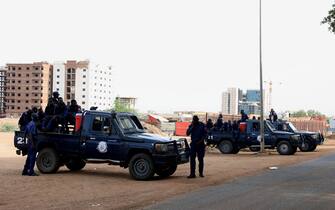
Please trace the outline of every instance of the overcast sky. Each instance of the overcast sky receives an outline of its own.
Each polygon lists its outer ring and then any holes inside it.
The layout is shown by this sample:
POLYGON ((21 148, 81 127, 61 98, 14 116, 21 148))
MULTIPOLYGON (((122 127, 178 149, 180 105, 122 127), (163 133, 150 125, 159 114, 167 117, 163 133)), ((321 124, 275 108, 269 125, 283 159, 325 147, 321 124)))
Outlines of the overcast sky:
MULTIPOLYGON (((1 28, 0 39, 0 65, 13 62, 50 61, 73 59, 89 59, 93 62, 112 65, 114 72, 114 95, 138 97, 138 107, 141 111, 152 110, 163 112, 169 112, 176 110, 221 111, 221 93, 229 86, 253 89, 259 86, 258 0, 173 0, 165 1, 151 0, 117 1, 107 0, 103 1, 67 0, 48 1, 44 0, 1 0, 0 24, 1 28)), ((320 22, 334 2, 330 0, 263 0, 263 8, 264 80, 273 81, 273 105, 276 110, 317 109, 329 115, 335 115, 334 104, 335 52, 335 36, 328 32, 326 26, 321 26, 320 22)))

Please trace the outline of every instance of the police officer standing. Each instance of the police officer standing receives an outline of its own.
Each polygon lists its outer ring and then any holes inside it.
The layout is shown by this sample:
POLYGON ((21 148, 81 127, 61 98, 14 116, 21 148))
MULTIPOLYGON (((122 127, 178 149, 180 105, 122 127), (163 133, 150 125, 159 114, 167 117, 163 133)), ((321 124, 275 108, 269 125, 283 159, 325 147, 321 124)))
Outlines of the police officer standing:
POLYGON ((269 118, 271 122, 276 122, 278 120, 278 116, 274 110, 275 109, 271 109, 270 113, 269 118))
POLYGON ((29 139, 28 140, 28 153, 27 158, 25 163, 24 168, 22 172, 22 175, 34 176, 38 176, 39 175, 34 172, 34 168, 36 159, 36 155, 37 153, 35 145, 36 143, 36 138, 37 132, 36 123, 38 120, 38 115, 34 113, 33 115, 32 113, 32 119, 28 124, 26 127, 25 132, 25 138, 29 139))
POLYGON ((241 118, 240 122, 246 122, 249 118, 247 114, 246 114, 244 110, 241 110, 241 118))
POLYGON ((205 148, 205 144, 204 140, 206 136, 206 129, 204 124, 200 122, 198 116, 194 115, 192 123, 189 127, 187 131, 187 136, 191 135, 191 142, 190 147, 191 145, 190 158, 190 175, 186 178, 196 178, 195 171, 196 166, 196 162, 195 160, 197 156, 199 163, 199 175, 200 177, 204 177, 203 171, 204 169, 204 164, 205 148))

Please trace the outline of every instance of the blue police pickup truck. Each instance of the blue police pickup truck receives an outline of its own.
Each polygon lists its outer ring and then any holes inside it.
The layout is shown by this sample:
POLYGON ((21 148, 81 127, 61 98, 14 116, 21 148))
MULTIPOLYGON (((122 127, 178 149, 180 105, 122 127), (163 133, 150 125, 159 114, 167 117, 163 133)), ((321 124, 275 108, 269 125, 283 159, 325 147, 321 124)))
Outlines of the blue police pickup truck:
MULTIPOLYGON (((76 116, 76 124, 71 134, 54 133, 38 132, 36 146, 38 153, 36 164, 38 169, 41 173, 56 173, 60 167, 65 165, 70 171, 77 171, 83 169, 87 163, 106 163, 110 165, 118 165, 125 168, 129 168, 129 172, 132 177, 137 180, 149 180, 156 174, 162 177, 167 177, 172 175, 176 170, 178 164, 188 163, 189 159, 189 146, 186 139, 173 140, 152 134, 146 133, 139 120, 135 115, 128 113, 112 113, 96 111, 86 111, 76 116)), ((15 131, 14 144, 17 149, 17 155, 25 154, 27 149, 27 141, 23 132, 15 131)))
POLYGON ((310 152, 315 151, 315 150, 317 147, 317 145, 322 145, 324 142, 324 137, 320 132, 316 132, 302 131, 297 129, 291 122, 281 120, 273 123, 272 123, 275 128, 280 131, 284 131, 293 133, 301 135, 302 139, 302 143, 299 147, 300 151, 305 152, 310 152))
MULTIPOLYGON (((232 130, 226 131, 213 129, 208 132, 207 141, 206 139, 207 145, 217 147, 221 153, 226 154, 236 154, 241 150, 239 149, 248 148, 252 151, 259 151, 260 147, 260 122, 257 120, 249 120, 244 123, 240 123, 240 126, 238 130, 232 130)), ((288 132, 280 131, 276 130, 273 126, 269 121, 265 121, 264 125, 265 131, 265 148, 272 149, 277 149, 277 152, 281 155, 291 155, 295 154, 299 145, 301 145, 301 139, 300 135, 288 132)))

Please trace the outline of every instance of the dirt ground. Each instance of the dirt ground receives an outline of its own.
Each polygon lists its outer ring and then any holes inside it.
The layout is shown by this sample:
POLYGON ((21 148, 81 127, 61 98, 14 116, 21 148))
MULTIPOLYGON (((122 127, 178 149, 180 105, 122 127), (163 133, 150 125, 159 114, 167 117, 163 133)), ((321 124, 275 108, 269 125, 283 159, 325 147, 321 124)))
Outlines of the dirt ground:
POLYGON ((117 166, 110 166, 103 164, 89 164, 81 172, 70 172, 63 166, 58 173, 49 175, 41 175, 38 177, 22 177, 21 172, 25 159, 25 157, 15 155, 15 149, 12 144, 13 133, 0 133, 0 209, 96 209, 138 209, 173 196, 184 193, 204 187, 223 183, 241 176, 246 176, 255 174, 267 170, 271 166, 279 166, 279 171, 282 166, 297 163, 315 158, 335 151, 335 140, 328 140, 325 145, 318 147, 316 151, 311 153, 306 153, 298 152, 293 156, 280 156, 275 152, 271 152, 266 155, 260 155, 250 152, 241 152, 237 155, 223 155, 215 149, 211 149, 207 152, 205 160, 205 178, 200 178, 189 180, 185 177, 189 174, 189 164, 179 166, 177 172, 171 177, 167 179, 159 179, 158 177, 151 181, 135 181, 131 179, 127 169, 124 169, 117 166))

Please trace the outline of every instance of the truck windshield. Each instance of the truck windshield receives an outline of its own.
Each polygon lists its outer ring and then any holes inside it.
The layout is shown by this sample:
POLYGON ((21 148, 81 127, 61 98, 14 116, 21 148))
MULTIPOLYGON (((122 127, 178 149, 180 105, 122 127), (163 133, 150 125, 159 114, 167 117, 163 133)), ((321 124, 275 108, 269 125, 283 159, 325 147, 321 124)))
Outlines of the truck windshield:
POLYGON ((297 129, 291 122, 288 124, 290 128, 294 131, 297 131, 297 129))
POLYGON ((129 133, 144 132, 143 128, 137 125, 138 123, 140 124, 138 120, 135 122, 133 119, 133 117, 125 116, 121 116, 123 117, 118 117, 118 119, 120 126, 124 132, 125 133, 129 133))

